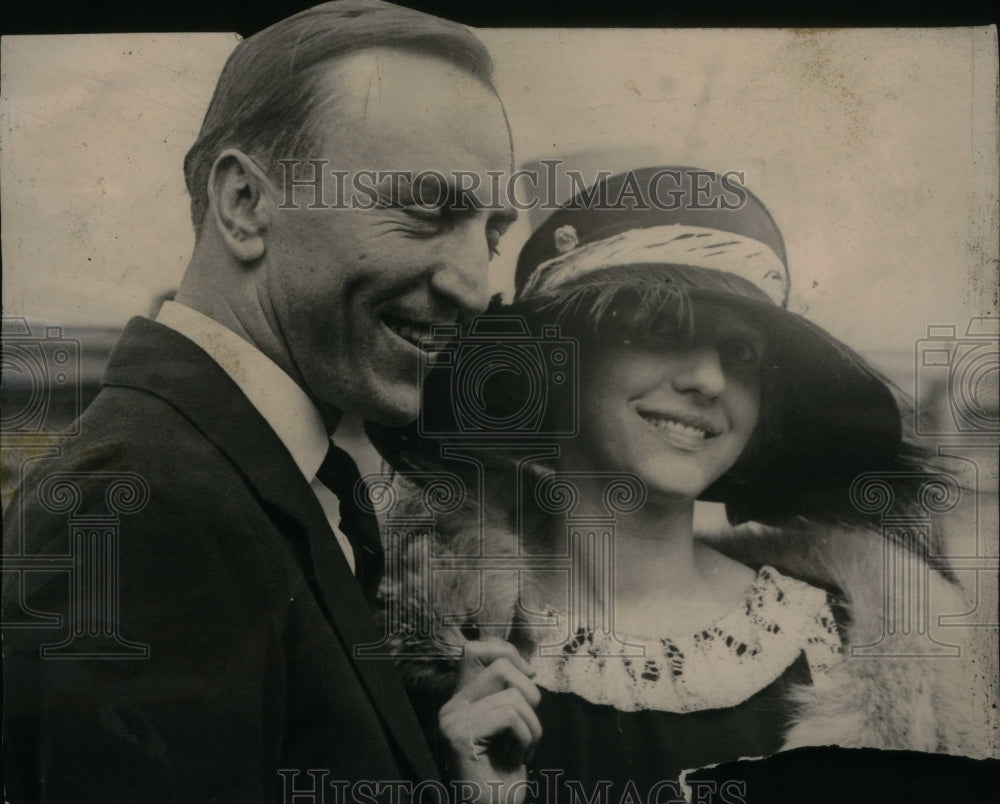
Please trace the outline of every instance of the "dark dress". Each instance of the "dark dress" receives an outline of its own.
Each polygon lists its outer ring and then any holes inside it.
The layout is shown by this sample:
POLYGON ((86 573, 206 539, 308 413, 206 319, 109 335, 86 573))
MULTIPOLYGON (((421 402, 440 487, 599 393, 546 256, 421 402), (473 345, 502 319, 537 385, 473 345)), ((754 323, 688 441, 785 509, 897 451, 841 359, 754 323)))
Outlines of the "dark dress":
POLYGON ((582 632, 564 649, 565 657, 534 660, 543 697, 537 711, 545 733, 528 765, 530 786, 527 800, 547 803, 591 801, 612 804, 634 801, 682 801, 679 780, 682 772, 743 757, 765 756, 780 751, 793 711, 790 693, 794 686, 811 684, 839 659, 838 627, 825 592, 764 567, 741 604, 702 632, 677 639, 627 639, 645 645, 643 658, 608 656, 609 638, 582 632))
MULTIPOLYGON (((739 605, 700 632, 675 638, 619 637, 581 630, 552 657, 536 655, 531 661, 542 697, 537 712, 544 733, 528 763, 527 804, 665 804, 684 801, 680 780, 682 772, 741 758, 769 755, 781 750, 793 711, 790 693, 796 685, 822 684, 828 669, 841 660, 842 609, 827 592, 763 566, 739 605), (643 648, 643 656, 622 657, 620 639, 643 648)), ((437 713, 451 693, 410 690, 414 703, 445 777, 451 776, 447 748, 437 728, 437 713)), ((720 793, 713 801, 740 801, 738 786, 720 793)))
POLYGON ((780 750, 790 714, 789 686, 810 683, 810 672, 804 653, 800 656, 776 681, 737 706, 686 713, 646 710, 623 712, 610 705, 594 704, 573 693, 555 693, 542 689, 542 699, 537 711, 545 732, 529 765, 529 780, 537 785, 537 795, 529 795, 528 800, 553 804, 557 802, 590 801, 595 791, 601 793, 596 800, 613 804, 629 800, 628 782, 633 783, 639 802, 677 800, 681 789, 677 781, 682 771, 738 758, 768 755, 780 750))

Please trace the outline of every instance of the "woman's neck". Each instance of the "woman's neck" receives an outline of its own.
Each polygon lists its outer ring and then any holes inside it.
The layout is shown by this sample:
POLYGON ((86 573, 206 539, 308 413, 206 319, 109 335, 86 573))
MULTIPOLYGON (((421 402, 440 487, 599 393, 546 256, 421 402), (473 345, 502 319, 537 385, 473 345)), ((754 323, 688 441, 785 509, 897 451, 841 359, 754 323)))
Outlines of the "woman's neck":
POLYGON ((683 595, 697 585, 698 564, 693 533, 693 502, 686 501, 678 505, 660 506, 647 505, 637 513, 617 517, 614 530, 616 587, 619 600, 642 597, 651 589, 669 591, 676 595, 683 595))
MULTIPOLYGON (((697 629, 737 604, 755 574, 751 570, 728 559, 695 539, 693 528, 694 503, 690 500, 661 500, 650 498, 638 512, 616 515, 613 528, 614 586, 609 589, 606 581, 605 566, 590 563, 583 568, 590 577, 588 586, 596 602, 602 603, 610 592, 613 596, 615 626, 618 633, 651 636, 697 629)), ((606 513, 596 498, 581 494, 580 513, 606 513), (595 505, 592 511, 587 508, 588 501, 595 505)))

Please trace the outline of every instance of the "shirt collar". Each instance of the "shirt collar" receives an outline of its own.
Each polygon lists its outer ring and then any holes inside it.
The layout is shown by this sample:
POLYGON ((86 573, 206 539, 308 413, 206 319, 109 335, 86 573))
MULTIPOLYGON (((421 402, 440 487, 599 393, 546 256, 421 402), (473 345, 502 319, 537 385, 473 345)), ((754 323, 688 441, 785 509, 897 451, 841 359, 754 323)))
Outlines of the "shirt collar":
POLYGON ((163 305, 156 320, 186 337, 206 352, 231 378, 278 436, 307 480, 312 481, 328 451, 329 438, 319 411, 296 382, 260 350, 220 323, 187 306, 167 300, 163 305))

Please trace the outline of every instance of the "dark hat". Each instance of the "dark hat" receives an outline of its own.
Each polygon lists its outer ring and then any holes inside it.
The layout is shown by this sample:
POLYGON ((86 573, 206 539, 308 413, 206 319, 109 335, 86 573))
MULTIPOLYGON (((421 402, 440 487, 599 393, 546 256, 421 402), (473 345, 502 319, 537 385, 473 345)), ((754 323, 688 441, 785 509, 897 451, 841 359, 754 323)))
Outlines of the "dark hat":
POLYGON ((849 510, 849 484, 862 472, 897 469, 902 440, 900 411, 889 382, 843 343, 788 308, 790 281, 781 234, 764 205, 743 186, 740 174, 719 174, 694 168, 666 166, 640 169, 606 179, 565 204, 537 229, 522 249, 517 266, 515 308, 565 323, 575 335, 585 323, 597 334, 638 326, 652 332, 655 316, 676 316, 679 307, 708 300, 744 310, 767 336, 763 409, 757 434, 737 464, 701 497, 726 503, 731 521, 782 522, 794 516, 811 516, 849 510))

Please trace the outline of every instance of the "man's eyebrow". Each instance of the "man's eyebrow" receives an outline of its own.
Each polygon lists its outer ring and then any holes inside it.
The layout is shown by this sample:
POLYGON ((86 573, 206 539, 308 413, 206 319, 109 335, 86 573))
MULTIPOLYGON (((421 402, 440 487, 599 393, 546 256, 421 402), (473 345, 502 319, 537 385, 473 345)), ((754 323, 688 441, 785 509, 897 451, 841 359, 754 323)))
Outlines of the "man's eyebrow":
MULTIPOLYGON (((474 188, 459 187, 452 177, 437 173, 437 178, 444 180, 443 184, 439 182, 432 192, 436 194, 440 203, 434 206, 438 208, 460 211, 482 211, 491 213, 489 218, 510 225, 520 217, 516 208, 502 204, 500 200, 489 195, 489 188, 482 187, 474 188), (477 196, 477 191, 487 190, 488 197, 485 203, 477 196)), ((420 192, 422 182, 414 181, 414 176, 408 171, 386 171, 380 175, 380 180, 374 186, 375 191, 389 204, 404 206, 416 203, 416 197, 420 192)))
POLYGON ((444 202, 447 207, 460 211, 488 212, 491 220, 507 224, 513 223, 518 217, 518 212, 516 208, 502 203, 502 198, 494 197, 490 188, 481 186, 477 188, 459 188, 453 181, 449 181, 446 186, 447 195, 444 202), (486 198, 485 202, 478 197, 477 192, 485 194, 486 198))
POLYGON ((413 185, 412 178, 407 171, 385 171, 378 174, 380 180, 374 184, 374 190, 383 198, 393 203, 398 203, 398 197, 393 197, 394 193, 411 193, 413 189, 413 185))

